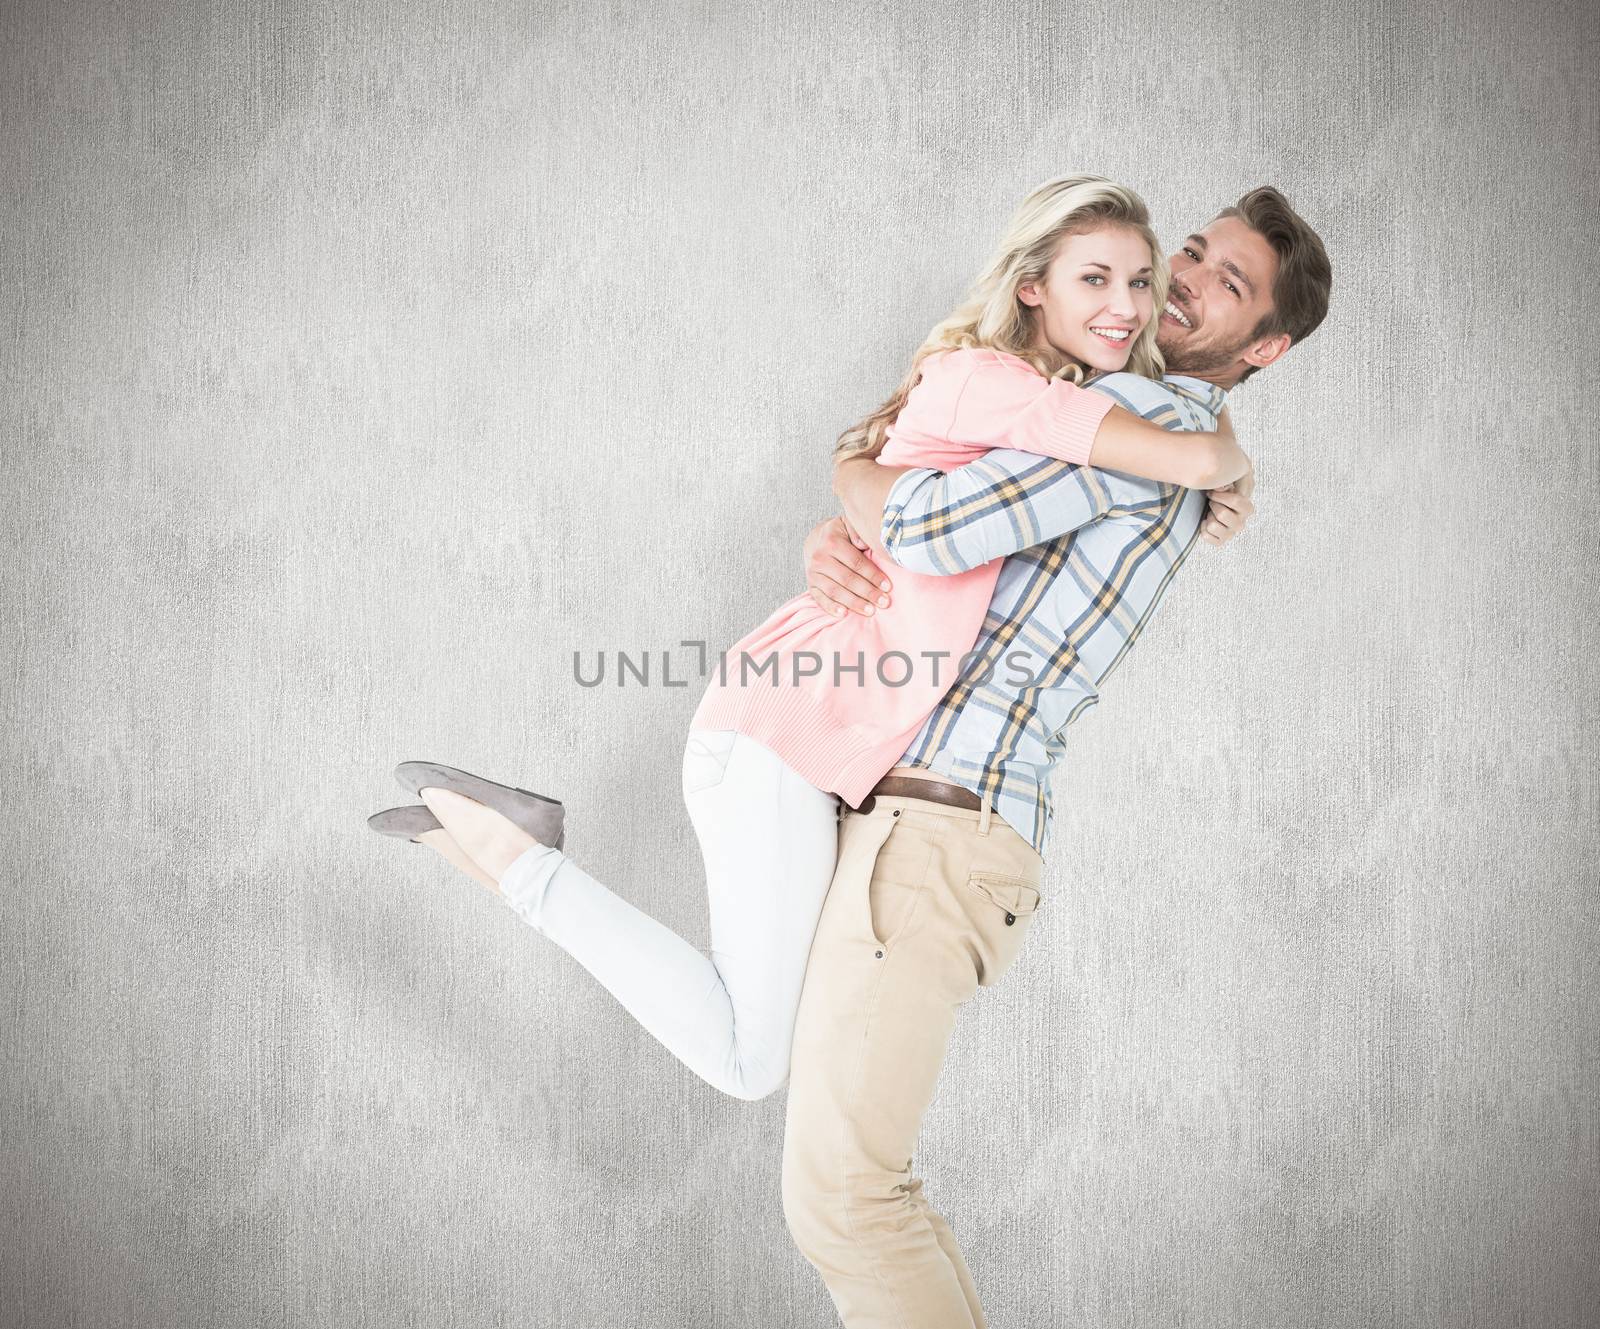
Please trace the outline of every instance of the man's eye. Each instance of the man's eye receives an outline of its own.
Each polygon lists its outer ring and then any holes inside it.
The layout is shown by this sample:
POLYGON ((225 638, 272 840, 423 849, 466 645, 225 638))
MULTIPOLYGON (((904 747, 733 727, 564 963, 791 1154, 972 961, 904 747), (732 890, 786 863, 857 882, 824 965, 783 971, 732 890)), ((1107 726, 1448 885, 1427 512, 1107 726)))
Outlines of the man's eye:
POLYGON ((1240 294, 1237 288, 1231 282, 1224 281, 1223 284, 1228 290, 1237 296, 1240 294))
POLYGON ((1182 252, 1189 257, 1197 262, 1199 261, 1199 257, 1190 247, 1183 247, 1182 252))

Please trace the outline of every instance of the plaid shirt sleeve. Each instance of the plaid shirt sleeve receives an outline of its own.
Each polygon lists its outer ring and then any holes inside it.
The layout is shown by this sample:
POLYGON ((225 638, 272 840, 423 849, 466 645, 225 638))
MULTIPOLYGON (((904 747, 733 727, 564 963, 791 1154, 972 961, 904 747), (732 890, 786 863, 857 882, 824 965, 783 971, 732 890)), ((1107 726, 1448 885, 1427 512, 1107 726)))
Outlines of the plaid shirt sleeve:
POLYGON ((881 532, 882 547, 899 565, 923 574, 950 575, 963 572, 1089 524, 1110 510, 1116 502, 1104 472, 1011 449, 994 449, 975 461, 947 473, 921 468, 909 470, 894 482, 886 502, 881 532))
MULTIPOLYGON (((1012 449, 996 449, 949 473, 923 468, 911 469, 896 479, 885 504, 881 533, 883 548, 900 565, 924 574, 952 575, 1058 537, 1092 523, 1114 509, 1133 511, 1150 506, 1146 494, 1118 495, 1119 473, 1071 464, 1012 449)), ((1115 403, 1171 431, 1196 427, 1177 411, 1172 394, 1163 383, 1119 372, 1095 381, 1090 387, 1111 397, 1115 403)))

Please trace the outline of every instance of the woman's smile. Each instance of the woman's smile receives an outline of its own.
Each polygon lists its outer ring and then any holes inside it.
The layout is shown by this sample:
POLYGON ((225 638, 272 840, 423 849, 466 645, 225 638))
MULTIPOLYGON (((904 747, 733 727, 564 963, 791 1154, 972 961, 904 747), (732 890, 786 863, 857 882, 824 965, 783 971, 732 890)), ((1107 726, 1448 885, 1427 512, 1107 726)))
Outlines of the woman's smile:
POLYGON ((1018 299, 1036 309, 1040 344, 1097 371, 1119 371, 1126 367, 1138 337, 1155 315, 1153 287, 1155 257, 1146 241, 1135 228, 1112 223, 1064 237, 1043 278, 1019 288, 1018 299))

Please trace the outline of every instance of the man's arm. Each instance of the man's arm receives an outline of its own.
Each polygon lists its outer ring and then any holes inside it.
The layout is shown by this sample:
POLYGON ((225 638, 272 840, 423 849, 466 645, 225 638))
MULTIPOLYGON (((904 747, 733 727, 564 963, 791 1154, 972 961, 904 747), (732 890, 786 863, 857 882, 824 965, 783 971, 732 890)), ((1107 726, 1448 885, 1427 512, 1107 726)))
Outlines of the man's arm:
POLYGON ((863 459, 847 455, 835 463, 833 489, 843 509, 846 522, 865 541, 882 562, 893 557, 886 550, 881 535, 889 493, 895 482, 914 468, 882 465, 874 459, 863 459))
MULTIPOLYGON (((1199 467, 1187 488, 1242 479, 1243 496, 1212 497, 1209 504, 1219 544, 1236 534, 1253 507, 1248 496, 1253 480, 1248 459, 1237 447, 1224 409, 1221 434, 1197 433, 1199 424, 1178 411, 1172 392, 1159 382, 1118 374, 1102 386, 1125 410, 1108 413, 1094 441, 1093 466, 1081 467, 1010 449, 996 449, 948 474, 925 468, 890 468, 848 457, 836 465, 834 486, 855 529, 869 538, 876 531, 887 556, 912 570, 941 576, 960 572, 1083 527, 1117 507, 1114 485, 1127 482, 1097 468, 1103 462, 1113 473, 1112 456, 1127 439, 1117 434, 1116 422, 1124 417, 1145 430, 1168 434, 1176 448, 1193 447, 1199 467), (1227 457, 1224 473, 1216 470, 1219 443, 1227 457)), ((1132 499, 1135 506, 1148 501, 1140 492, 1132 499)))
MULTIPOLYGON (((1219 488, 1244 476, 1250 469, 1249 459, 1237 445, 1227 410, 1223 410, 1216 433, 1196 433, 1168 428, 1139 416, 1119 401, 1101 420, 1093 439, 1089 465, 1192 488, 1219 488)), ((834 490, 853 529, 866 534, 877 552, 885 552, 872 533, 878 532, 891 489, 899 477, 916 468, 888 466, 848 456, 836 466, 834 490), (839 472, 847 466, 860 469, 845 472, 842 485, 839 472)), ((1036 456, 1036 448, 1025 451, 1036 456)))
POLYGON ((873 462, 840 462, 835 472, 835 487, 851 516, 851 525, 871 519, 860 510, 884 494, 879 532, 886 557, 914 571, 935 575, 956 574, 1087 525, 1117 505, 1108 478, 1102 471, 1008 449, 995 449, 975 461, 947 473, 924 468, 884 468, 873 462), (865 475, 866 467, 892 472, 887 478, 865 475))

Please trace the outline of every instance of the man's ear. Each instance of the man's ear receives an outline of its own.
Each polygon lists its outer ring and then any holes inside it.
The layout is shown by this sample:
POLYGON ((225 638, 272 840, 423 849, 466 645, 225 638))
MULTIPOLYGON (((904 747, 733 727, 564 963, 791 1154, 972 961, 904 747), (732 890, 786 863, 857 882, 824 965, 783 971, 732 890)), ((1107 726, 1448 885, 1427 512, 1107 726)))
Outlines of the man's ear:
POLYGON ((1257 342, 1242 353, 1241 358, 1244 362, 1257 368, 1263 368, 1278 360, 1291 346, 1291 337, 1286 333, 1281 333, 1257 342))

